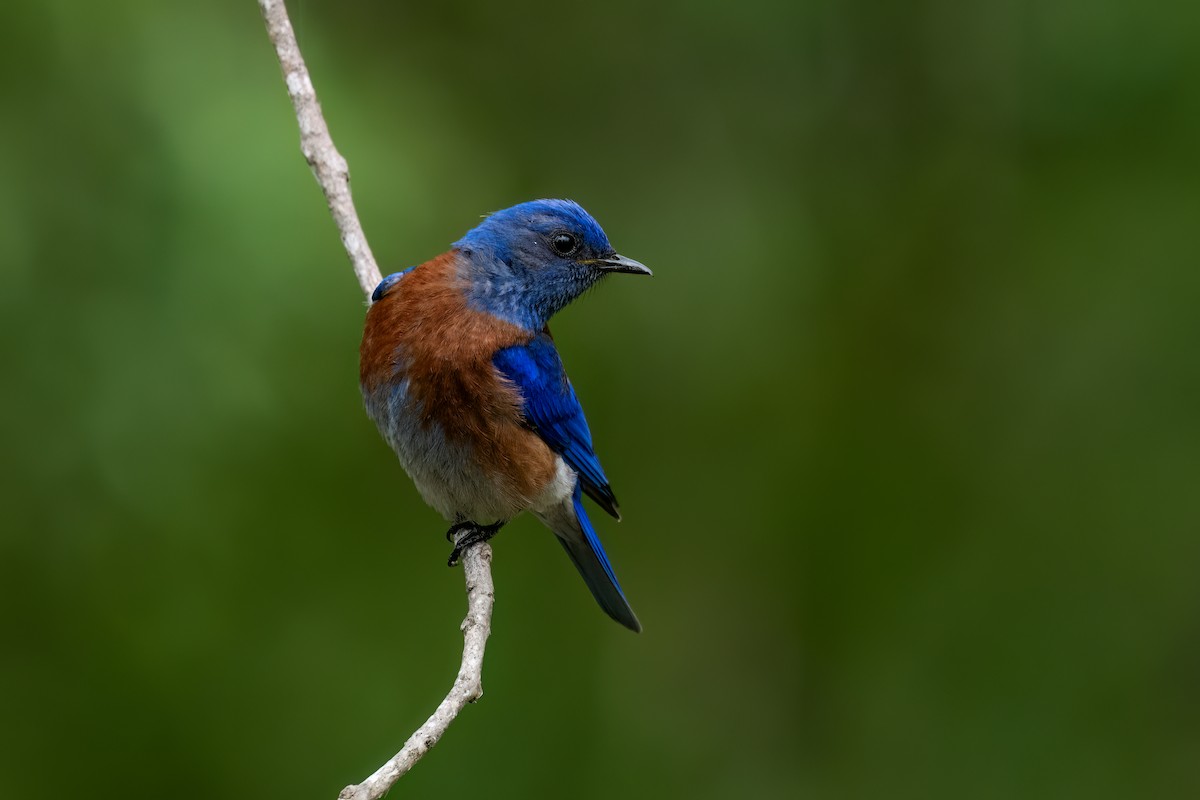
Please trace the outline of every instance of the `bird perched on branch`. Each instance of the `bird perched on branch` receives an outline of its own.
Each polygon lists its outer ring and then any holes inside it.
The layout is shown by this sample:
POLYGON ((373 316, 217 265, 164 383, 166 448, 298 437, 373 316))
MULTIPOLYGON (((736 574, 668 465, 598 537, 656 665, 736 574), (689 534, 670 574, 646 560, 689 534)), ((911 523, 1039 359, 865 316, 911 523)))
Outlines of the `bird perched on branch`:
POLYGON ((547 326, 549 318, 610 273, 650 275, 648 267, 615 253, 599 224, 578 204, 563 200, 536 200, 492 214, 444 253, 421 265, 384 278, 372 295, 360 351, 360 378, 366 409, 427 502, 452 523, 446 537, 455 543, 449 562, 453 566, 466 546, 491 538, 512 518, 527 509, 554 532, 603 610, 619 623, 635 631, 641 630, 583 505, 583 493, 618 520, 618 503, 595 453, 588 425, 547 326))

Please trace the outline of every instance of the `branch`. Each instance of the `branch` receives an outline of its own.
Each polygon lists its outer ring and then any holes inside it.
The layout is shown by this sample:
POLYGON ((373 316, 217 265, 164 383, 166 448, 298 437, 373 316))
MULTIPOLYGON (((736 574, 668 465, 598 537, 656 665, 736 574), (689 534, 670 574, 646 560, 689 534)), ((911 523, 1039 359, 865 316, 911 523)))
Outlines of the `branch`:
POLYGON ((492 550, 487 542, 471 545, 465 552, 462 561, 465 574, 468 599, 468 613, 461 626, 464 636, 464 650, 459 672, 449 693, 430 717, 407 741, 401 751, 360 784, 348 786, 340 793, 339 800, 376 800, 386 794, 396 781, 435 745, 467 703, 477 701, 483 694, 481 678, 485 645, 489 635, 494 598, 494 590, 491 573, 492 550))
POLYGON ((351 197, 347 162, 335 148, 319 104, 284 4, 281 0, 258 0, 270 38, 275 48, 298 121, 301 137, 301 150, 323 191, 360 285, 368 298, 382 278, 366 240, 351 197))
MULTIPOLYGON (((301 150, 322 189, 362 290, 369 297, 382 278, 357 216, 350 191, 348 164, 334 146, 282 0, 258 0, 271 42, 275 48, 301 132, 301 150)), ((465 639, 461 666, 449 693, 425 723, 407 741, 400 751, 362 783, 345 787, 338 800, 376 800, 382 797, 441 737, 465 705, 482 697, 482 667, 486 643, 490 630, 495 593, 491 573, 492 549, 485 541, 468 547, 462 558, 469 609, 461 627, 465 639)))

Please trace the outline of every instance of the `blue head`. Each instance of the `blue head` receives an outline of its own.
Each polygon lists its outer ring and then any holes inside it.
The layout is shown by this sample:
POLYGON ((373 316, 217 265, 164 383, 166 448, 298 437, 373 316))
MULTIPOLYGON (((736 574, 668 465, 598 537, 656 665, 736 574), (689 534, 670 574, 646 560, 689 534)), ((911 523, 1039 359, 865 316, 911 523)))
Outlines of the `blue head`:
POLYGON ((614 251, 599 224, 577 203, 566 200, 535 200, 494 213, 453 245, 463 257, 462 262, 468 284, 468 299, 472 306, 532 330, 540 330, 550 317, 611 272, 651 275, 650 270, 638 262, 620 256, 614 251))

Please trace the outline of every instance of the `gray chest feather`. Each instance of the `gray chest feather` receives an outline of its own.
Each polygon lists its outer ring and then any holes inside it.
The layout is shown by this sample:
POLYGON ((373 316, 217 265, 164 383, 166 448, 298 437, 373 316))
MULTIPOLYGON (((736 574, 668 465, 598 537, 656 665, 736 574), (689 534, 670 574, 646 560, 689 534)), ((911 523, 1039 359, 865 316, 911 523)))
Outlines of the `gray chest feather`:
POLYGON ((424 500, 449 521, 466 520, 486 524, 510 519, 522 510, 518 502, 507 493, 497 480, 482 469, 469 446, 449 441, 440 426, 435 423, 422 424, 420 404, 410 396, 407 378, 398 384, 376 392, 363 392, 367 411, 413 481, 424 500))

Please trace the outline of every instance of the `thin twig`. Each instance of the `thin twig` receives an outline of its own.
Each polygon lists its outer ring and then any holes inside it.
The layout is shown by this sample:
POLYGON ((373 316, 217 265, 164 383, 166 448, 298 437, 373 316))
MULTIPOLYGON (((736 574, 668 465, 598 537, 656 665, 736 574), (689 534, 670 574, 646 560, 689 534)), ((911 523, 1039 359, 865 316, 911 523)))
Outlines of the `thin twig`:
MULTIPOLYGON (((382 278, 356 213, 350 191, 348 165, 334 146, 282 0, 258 0, 270 38, 276 50, 301 133, 301 150, 323 191, 360 285, 368 298, 382 278)), ((482 669, 485 647, 490 632, 494 593, 491 571, 492 550, 485 541, 468 547, 462 558, 468 601, 468 613, 462 624, 464 647, 461 665, 452 688, 433 714, 407 741, 401 750, 361 784, 344 787, 338 800, 378 800, 439 740, 462 709, 482 696, 482 669)))
POLYGON ((468 613, 462 624, 464 648, 461 666, 450 692, 430 717, 407 741, 400 752, 360 784, 344 787, 338 800, 377 800, 430 749, 434 746, 466 704, 479 699, 483 694, 481 676, 485 645, 489 634, 494 597, 491 569, 492 549, 485 541, 471 546, 464 553, 462 562, 466 577, 468 601, 468 613))
POLYGON ((317 99, 315 91, 282 0, 257 0, 279 60, 287 89, 295 110, 301 135, 301 150, 323 191, 360 285, 368 298, 381 279, 381 275, 366 240, 351 197, 348 163, 335 148, 317 99))

